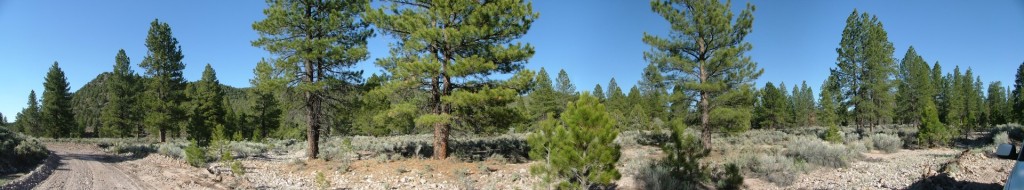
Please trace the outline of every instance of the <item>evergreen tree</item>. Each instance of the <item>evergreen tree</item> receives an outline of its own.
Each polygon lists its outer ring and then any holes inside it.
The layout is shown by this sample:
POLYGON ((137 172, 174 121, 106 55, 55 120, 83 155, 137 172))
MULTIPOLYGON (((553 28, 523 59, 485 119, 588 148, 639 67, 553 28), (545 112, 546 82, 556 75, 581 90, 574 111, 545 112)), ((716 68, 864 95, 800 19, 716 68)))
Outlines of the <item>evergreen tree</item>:
POLYGON ((370 7, 369 0, 321 0, 315 1, 277 0, 268 2, 268 7, 264 9, 265 19, 253 23, 253 28, 261 36, 251 44, 260 47, 277 56, 271 60, 275 72, 284 76, 278 79, 288 82, 300 93, 305 114, 307 145, 307 158, 316 159, 319 152, 319 139, 322 128, 328 120, 325 116, 325 105, 329 99, 326 92, 329 88, 347 92, 346 82, 359 76, 360 72, 353 72, 350 68, 360 61, 368 58, 367 40, 372 34, 369 25, 361 15, 370 7))
POLYGON ((933 79, 931 74, 931 70, 925 60, 917 54, 916 50, 911 46, 902 60, 899 65, 899 71, 897 75, 897 80, 896 109, 896 122, 919 125, 920 124, 921 112, 924 107, 925 101, 934 101, 935 93, 934 87, 931 83, 933 79))
POLYGON ((922 109, 920 122, 923 122, 919 126, 917 137, 919 145, 927 147, 944 146, 951 140, 954 135, 952 130, 951 130, 945 125, 939 121, 938 116, 939 117, 936 109, 934 103, 926 101, 922 109))
POLYGON ((793 118, 794 119, 792 123, 796 126, 800 127, 813 125, 815 117, 816 116, 814 106, 813 92, 807 85, 805 80, 799 88, 795 85, 793 86, 792 96, 789 97, 792 106, 793 118))
POLYGON ((555 91, 551 81, 544 67, 542 67, 535 78, 535 81, 533 89, 528 96, 530 103, 530 111, 535 122, 536 121, 543 120, 550 113, 554 114, 555 118, 558 118, 563 106, 561 102, 561 98, 555 91))
MULTIPOLYGON (((571 101, 575 101, 575 99, 578 95, 575 85, 571 81, 567 73, 564 69, 561 69, 558 74, 556 80, 556 84, 555 89, 559 96, 559 100, 558 105, 563 105, 563 104, 571 101)), ((560 106, 560 110, 565 110, 564 106, 560 106)))
POLYGON ((85 131, 75 131, 74 115, 72 111, 71 102, 71 94, 69 91, 69 85, 64 73, 60 68, 57 62, 54 62, 46 75, 44 83, 44 90, 42 98, 42 104, 40 113, 41 127, 45 132, 47 137, 56 138, 78 137, 85 131))
POLYGON ((106 92, 107 104, 103 105, 102 118, 103 127, 108 130, 107 136, 112 137, 127 137, 133 134, 137 134, 142 131, 135 131, 136 127, 141 119, 139 114, 142 110, 138 107, 140 87, 138 84, 137 75, 130 69, 130 59, 122 48, 115 57, 115 62, 112 73, 106 84, 107 91, 106 92))
POLYGON ((731 3, 710 0, 689 2, 666 0, 652 0, 651 4, 653 12, 657 13, 667 20, 671 26, 673 35, 667 38, 644 33, 643 41, 652 47, 652 51, 645 52, 645 59, 668 72, 673 80, 683 84, 684 90, 693 92, 697 98, 700 115, 701 141, 706 149, 711 150, 711 136, 717 129, 711 126, 722 127, 729 131, 743 130, 749 127, 753 101, 753 80, 757 79, 764 72, 745 53, 752 49, 752 45, 744 41, 745 36, 750 33, 752 29, 754 5, 748 4, 734 21, 731 3))
POLYGON ((27 107, 22 110, 21 112, 16 115, 16 124, 17 131, 33 136, 40 137, 44 135, 41 120, 40 106, 35 92, 31 89, 29 96, 27 107))
POLYGON ((836 49, 838 55, 836 65, 832 70, 837 77, 841 90, 839 94, 842 98, 841 109, 852 109, 852 121, 859 126, 874 126, 887 123, 893 118, 894 95, 892 93, 893 84, 892 80, 895 69, 895 62, 893 56, 894 49, 892 43, 888 40, 887 33, 876 16, 854 10, 847 19, 847 24, 843 31, 840 47, 836 49))
POLYGON ((672 88, 672 92, 669 97, 669 102, 670 106, 669 117, 668 121, 675 123, 691 123, 687 121, 691 114, 690 114, 693 101, 692 96, 685 91, 681 85, 678 84, 672 88))
POLYGON ((9 129, 8 125, 8 121, 6 117, 7 116, 4 116, 1 112, 0 114, 0 127, 4 127, 9 129))
POLYGON ((932 68, 931 74, 932 80, 932 86, 935 92, 934 97, 935 104, 937 108, 937 112, 940 118, 940 122, 945 120, 945 116, 948 111, 948 105, 949 85, 945 79, 942 70, 941 65, 936 61, 932 68))
POLYGON ((995 125, 1004 124, 1008 123, 1007 117, 1008 115, 1007 108, 1009 104, 1007 100, 1006 94, 1006 90, 1000 81, 995 81, 990 83, 987 90, 986 107, 988 114, 988 118, 987 120, 990 124, 995 125))
POLYGON ((1015 77, 1014 84, 1014 88, 1011 94, 1011 97, 1013 105, 1012 112, 1009 114, 1011 119, 1019 123, 1024 123, 1024 62, 1019 66, 1015 77))
POLYGON ((665 86, 664 77, 654 64, 649 64, 643 71, 641 80, 638 84, 643 101, 643 106, 649 109, 649 118, 656 118, 660 120, 666 120, 668 115, 667 111, 668 99, 668 93, 665 86))
POLYGON ((614 127, 615 122, 606 110, 605 106, 587 92, 583 92, 577 100, 569 103, 560 123, 552 122, 545 122, 541 131, 530 135, 527 140, 531 147, 531 156, 535 159, 544 158, 544 162, 534 165, 531 169, 531 173, 549 179, 545 181, 556 183, 560 189, 589 189, 596 185, 604 185, 611 184, 621 176, 614 166, 620 156, 620 146, 612 142, 618 135, 618 131, 614 127))
POLYGON ((147 54, 140 65, 146 72, 147 81, 144 97, 145 116, 144 120, 145 126, 150 127, 150 134, 158 133, 160 142, 166 142, 166 137, 168 133, 176 130, 184 116, 180 106, 185 101, 183 92, 186 87, 182 72, 186 65, 182 61, 183 57, 177 39, 173 37, 169 24, 154 20, 151 24, 146 40, 147 54))
MULTIPOLYGON (((224 93, 213 69, 210 64, 207 64, 203 72, 201 80, 194 83, 187 94, 190 100, 189 119, 190 123, 187 128, 189 136, 189 140, 196 142, 201 146, 208 146, 211 140, 213 129, 220 125, 229 129, 222 134, 234 134, 230 129, 231 125, 226 123, 227 112, 224 107, 224 93)), ((227 140, 223 138, 216 140, 227 140)))
POLYGON ((959 127, 964 125, 964 115, 966 115, 966 100, 965 93, 966 91, 965 78, 961 73, 959 67, 957 66, 952 74, 948 74, 945 79, 950 87, 947 87, 946 113, 945 118, 946 124, 959 127))
POLYGON ((609 82, 607 90, 607 99, 606 101, 610 112, 616 111, 620 111, 624 110, 627 105, 627 100, 626 96, 616 82, 614 76, 609 82))
POLYGON ((760 122, 759 125, 763 128, 771 128, 778 129, 784 127, 787 123, 789 114, 787 113, 787 99, 783 93, 782 88, 776 88, 773 83, 767 82, 760 92, 761 100, 758 106, 760 110, 758 116, 760 122))
POLYGON ((445 159, 448 155, 448 142, 452 123, 462 123, 468 127, 493 126, 502 121, 488 120, 481 123, 473 118, 490 119, 504 119, 514 113, 505 107, 514 100, 533 76, 533 71, 521 71, 528 58, 532 57, 534 50, 530 44, 512 43, 524 35, 538 16, 532 9, 532 4, 519 0, 478 1, 462 0, 446 2, 416 2, 395 0, 379 9, 369 11, 366 15, 366 20, 385 33, 396 37, 399 41, 393 49, 392 57, 379 59, 377 64, 385 66, 394 65, 388 71, 392 73, 397 81, 402 81, 404 89, 427 89, 431 97, 424 107, 430 112, 416 118, 416 125, 434 127, 434 158, 445 159), (490 74, 516 74, 507 81, 487 79, 490 74), (505 114, 497 118, 477 113, 488 113, 505 114), (442 18, 435 15, 447 15, 442 18))
POLYGON ((602 103, 603 103, 606 101, 606 97, 600 84, 596 84, 593 90, 593 93, 596 98, 602 103))
POLYGON ((276 90, 280 88, 274 84, 273 66, 264 60, 261 60, 254 69, 254 78, 249 81, 253 88, 250 95, 252 103, 250 110, 253 113, 252 122, 255 126, 254 136, 253 140, 257 140, 269 137, 270 132, 278 129, 281 123, 282 111, 280 104, 275 95, 276 90))
POLYGON ((839 107, 838 103, 837 94, 836 75, 830 75, 822 84, 820 88, 818 112, 818 124, 825 126, 837 126, 841 123, 840 120, 839 110, 837 110, 839 107))

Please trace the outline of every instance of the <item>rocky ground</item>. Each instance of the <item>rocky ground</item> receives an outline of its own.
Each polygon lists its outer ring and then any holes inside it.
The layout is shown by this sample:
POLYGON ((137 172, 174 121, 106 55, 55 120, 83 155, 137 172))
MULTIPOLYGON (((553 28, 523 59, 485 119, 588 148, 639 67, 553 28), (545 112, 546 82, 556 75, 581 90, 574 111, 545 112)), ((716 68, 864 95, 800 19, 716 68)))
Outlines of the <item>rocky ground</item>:
MULTIPOLYGON (((270 154, 241 160, 246 174, 233 174, 230 168, 220 163, 212 163, 206 168, 191 167, 182 160, 156 154, 135 158, 116 156, 101 151, 96 145, 88 144, 50 143, 46 146, 60 156, 60 164, 50 177, 39 185, 36 189, 318 189, 322 187, 329 189, 538 189, 539 180, 529 175, 529 163, 510 163, 498 160, 467 162, 452 160, 410 159, 386 160, 379 159, 361 160, 348 163, 304 160, 301 153, 270 154)), ((769 182, 748 177, 744 186, 751 189, 1001 189, 1014 161, 994 158, 989 149, 978 148, 965 151, 958 149, 900 150, 893 153, 869 152, 846 168, 818 168, 800 175, 793 185, 781 187, 769 182)), ((626 148, 618 166, 623 176, 617 183, 617 189, 637 189, 636 169, 646 163, 643 159, 659 154, 657 148, 644 146, 626 148)))
POLYGON ((924 150, 901 150, 897 152, 888 154, 876 152, 866 153, 863 160, 854 163, 848 168, 821 168, 801 175, 792 186, 780 187, 762 180, 747 178, 746 185, 751 189, 936 189, 940 188, 945 189, 1001 189, 1015 161, 992 157, 990 149, 977 149, 973 151, 965 151, 953 149, 928 149, 924 150))

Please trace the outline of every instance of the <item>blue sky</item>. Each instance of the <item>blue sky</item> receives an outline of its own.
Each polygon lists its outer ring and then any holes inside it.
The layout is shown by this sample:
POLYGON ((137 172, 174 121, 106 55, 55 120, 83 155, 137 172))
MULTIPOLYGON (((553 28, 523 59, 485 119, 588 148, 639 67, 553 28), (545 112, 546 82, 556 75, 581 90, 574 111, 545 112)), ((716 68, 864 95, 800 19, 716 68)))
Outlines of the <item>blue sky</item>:
MULTIPOLYGON (((249 44, 258 35, 251 28, 252 23, 263 18, 262 9, 267 5, 262 1, 202 1, 198 0, 160 1, 115 0, 105 1, 37 0, 30 1, 0 0, 0 77, 4 91, 0 93, 0 111, 11 120, 25 106, 29 90, 42 91, 43 76, 54 61, 60 62, 74 91, 102 72, 111 70, 116 52, 122 48, 126 50, 137 72, 143 72, 136 67, 145 54, 144 40, 150 22, 156 18, 169 23, 184 52, 186 65, 185 78, 197 81, 205 64, 212 64, 223 84, 239 87, 247 87, 255 63, 268 53, 249 44)), ((1015 70, 1024 59, 1024 2, 1007 0, 987 1, 916 0, 908 1, 779 1, 753 0, 756 9, 753 33, 746 38, 755 46, 749 54, 766 72, 757 82, 760 87, 765 81, 784 82, 790 87, 805 80, 816 90, 835 62, 837 48, 846 17, 855 9, 878 15, 896 48, 895 57, 901 59, 910 44, 931 64, 938 60, 948 73, 956 65, 970 67, 986 81, 1002 81, 1006 86, 1012 81, 1015 70)), ((558 69, 566 69, 578 90, 590 90, 598 83, 604 87, 613 76, 625 91, 635 84, 646 64, 641 54, 650 48, 640 41, 644 32, 660 35, 668 34, 668 23, 650 10, 648 0, 545 0, 533 2, 534 8, 540 15, 528 34, 519 41, 533 44, 537 52, 527 67, 534 70, 544 67, 554 76, 558 69)), ((371 58, 356 66, 368 74, 380 71, 371 63, 375 58, 387 56, 388 36, 378 35, 369 42, 371 58)), ((737 11, 743 7, 746 1, 733 1, 733 8, 737 11)))

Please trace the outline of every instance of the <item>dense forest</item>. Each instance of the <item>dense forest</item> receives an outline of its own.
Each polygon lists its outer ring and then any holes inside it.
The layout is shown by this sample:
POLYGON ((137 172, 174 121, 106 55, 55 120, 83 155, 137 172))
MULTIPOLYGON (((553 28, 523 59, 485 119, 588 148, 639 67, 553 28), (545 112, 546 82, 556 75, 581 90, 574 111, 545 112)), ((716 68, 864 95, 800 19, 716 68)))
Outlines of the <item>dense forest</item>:
POLYGON ((264 19, 251 24, 260 35, 251 44, 272 54, 256 64, 249 88, 220 85, 216 71, 207 63, 199 81, 186 81, 182 75, 185 65, 181 48, 168 23, 153 19, 144 42, 148 50, 138 66, 142 71, 133 71, 125 50, 113 51, 112 67, 72 93, 59 63, 54 62, 46 75, 43 92, 28 91, 28 103, 10 125, 1 114, 2 125, 31 136, 55 138, 145 138, 163 142, 170 138, 185 138, 202 147, 221 140, 299 139, 309 143, 307 157, 318 158, 320 140, 332 136, 385 136, 433 133, 433 156, 442 160, 448 156, 450 136, 485 136, 509 133, 530 133, 531 158, 545 160, 543 175, 589 176, 570 181, 575 188, 617 180, 619 173, 607 170, 618 157, 618 148, 610 143, 621 131, 669 131, 667 164, 676 164, 680 176, 694 176, 684 169, 711 148, 712 134, 730 135, 753 129, 791 129, 803 127, 854 128, 866 134, 878 126, 893 125, 917 129, 921 146, 948 146, 956 136, 999 124, 1024 121, 1024 62, 1018 67, 1015 82, 985 81, 969 67, 942 68, 937 60, 928 60, 911 47, 899 58, 881 22, 874 15, 854 10, 848 18, 836 51, 836 60, 828 75, 816 92, 805 81, 788 85, 783 82, 754 83, 765 72, 789 72, 764 70, 746 53, 755 47, 743 39, 752 32, 754 6, 749 4, 734 16, 730 4, 717 1, 651 1, 652 10, 671 24, 670 36, 643 35, 641 40, 652 48, 643 55, 647 62, 635 87, 620 86, 614 78, 590 88, 573 85, 569 72, 558 68, 525 69, 535 50, 530 44, 517 42, 540 16, 526 1, 512 0, 429 3, 418 1, 384 1, 387 6, 371 7, 369 0, 294 1, 268 1, 264 19), (389 56, 375 60, 368 60, 367 37, 380 34, 395 39, 389 56), (371 61, 384 71, 366 76, 354 64, 371 61), (567 169, 577 164, 595 163, 590 172, 567 169), (568 159, 590 154, 586 161, 568 159), (683 133, 688 127, 700 133, 683 133))

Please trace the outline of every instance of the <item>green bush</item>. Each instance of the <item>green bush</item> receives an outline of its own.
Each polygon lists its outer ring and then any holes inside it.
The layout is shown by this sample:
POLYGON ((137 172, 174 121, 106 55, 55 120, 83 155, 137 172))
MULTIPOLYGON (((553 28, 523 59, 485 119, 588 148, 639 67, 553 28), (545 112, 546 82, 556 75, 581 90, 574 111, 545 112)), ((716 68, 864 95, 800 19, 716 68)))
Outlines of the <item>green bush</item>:
POLYGON ((185 148, 186 162, 190 165, 194 167, 204 167, 207 162, 206 156, 206 152, 203 148, 198 146, 198 143, 192 142, 189 146, 185 148))
POLYGON ((49 152, 37 139, 13 132, 4 127, 0 127, 0 175, 12 173, 23 172, 30 170, 39 164, 48 156, 49 152))
POLYGON ((888 153, 892 153, 897 151, 902 148, 904 142, 900 138, 894 135, 886 134, 877 134, 870 136, 870 138, 874 148, 888 153))

